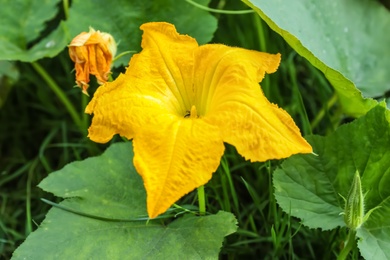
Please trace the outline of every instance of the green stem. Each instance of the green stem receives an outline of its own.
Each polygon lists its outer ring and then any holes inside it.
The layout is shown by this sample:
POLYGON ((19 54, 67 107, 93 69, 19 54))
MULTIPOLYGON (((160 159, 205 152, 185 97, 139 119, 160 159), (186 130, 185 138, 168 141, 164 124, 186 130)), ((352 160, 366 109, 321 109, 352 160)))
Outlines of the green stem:
POLYGON ((344 247, 337 258, 337 260, 342 260, 346 259, 351 250, 356 246, 356 231, 354 230, 349 230, 349 231, 346 242, 344 247))
MULTIPOLYGON (((238 196, 235 190, 231 173, 228 163, 228 162, 225 156, 224 155, 221 159, 221 164, 223 171, 225 174, 226 175, 230 190, 231 197, 233 201, 233 204, 235 208, 236 212, 239 212, 239 205, 238 196)), ((226 196, 226 200, 228 200, 229 196, 226 196)))
POLYGON ((26 188, 26 230, 27 234, 29 234, 33 231, 32 224, 31 205, 31 190, 33 174, 38 161, 36 158, 29 169, 28 174, 26 188))
POLYGON ((176 204, 173 204, 173 206, 174 208, 182 210, 182 212, 176 214, 175 217, 180 214, 185 213, 197 214, 197 212, 189 210, 189 209, 183 207, 176 204))
POLYGON ((120 58, 125 55, 133 53, 137 53, 137 51, 126 51, 124 52, 123 52, 119 54, 113 59, 112 63, 113 63, 120 58))
POLYGON ((223 10, 210 8, 199 4, 191 0, 184 0, 187 2, 200 9, 207 11, 216 13, 229 14, 243 14, 254 13, 254 10, 223 10))
POLYGON ((65 20, 67 20, 69 16, 69 0, 63 0, 63 9, 64 7, 65 20))
POLYGON ((256 27, 258 32, 257 34, 259 42, 259 49, 262 51, 266 52, 267 50, 267 44, 265 28, 264 29, 263 23, 259 15, 255 15, 254 18, 256 27))
POLYGON ((197 188, 198 196, 199 210, 199 214, 201 215, 205 215, 206 213, 206 207, 205 196, 204 187, 203 185, 197 188))
POLYGON ((302 131, 304 135, 310 134, 311 135, 312 134, 312 130, 305 106, 303 100, 301 93, 299 89, 297 77, 296 67, 293 61, 295 55, 291 55, 288 57, 288 61, 289 65, 288 67, 289 75, 291 80, 292 86, 293 95, 296 100, 295 104, 299 104, 299 112, 302 122, 302 131))
POLYGON ((82 95, 82 100, 81 112, 82 130, 87 132, 88 126, 88 118, 89 118, 87 113, 85 113, 85 109, 88 103, 89 99, 90 98, 86 95, 82 95))
MULTIPOLYGON (((267 51, 267 41, 265 28, 261 19, 259 15, 254 15, 254 23, 256 28, 257 33, 256 33, 259 43, 259 50, 265 52, 267 51)), ((261 88, 262 88, 267 98, 271 96, 271 87, 269 77, 265 77, 262 82, 261 84, 261 88)))
MULTIPOLYGON (((41 199, 42 201, 54 207, 73 213, 77 215, 85 217, 104 221, 115 222, 130 222, 145 221, 149 221, 150 219, 148 216, 135 218, 123 219, 122 219, 103 217, 91 214, 72 209, 67 207, 42 198, 41 199)), ((152 220, 159 219, 163 219, 170 218, 174 216, 173 214, 170 214, 166 215, 162 215, 158 216, 152 220)))
POLYGON ((81 119, 74 107, 63 91, 61 89, 46 71, 36 62, 32 62, 31 64, 33 67, 44 80, 56 95, 63 104, 68 111, 72 118, 75 124, 81 129, 83 127, 81 119))
POLYGON ((332 97, 328 100, 327 104, 322 108, 314 119, 311 123, 311 128, 314 129, 318 125, 325 115, 328 110, 335 104, 338 99, 338 97, 337 93, 334 93, 332 97))

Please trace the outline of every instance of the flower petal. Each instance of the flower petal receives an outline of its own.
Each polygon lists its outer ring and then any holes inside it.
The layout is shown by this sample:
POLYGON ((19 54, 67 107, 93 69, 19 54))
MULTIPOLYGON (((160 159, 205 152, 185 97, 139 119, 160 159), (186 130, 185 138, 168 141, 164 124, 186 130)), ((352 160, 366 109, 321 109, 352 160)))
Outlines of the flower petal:
MULTIPOLYGON (((178 113, 183 116, 191 107, 191 101, 193 98, 192 90, 193 70, 193 53, 198 47, 196 40, 190 36, 178 34, 173 24, 161 22, 150 22, 142 25, 140 28, 144 31, 141 45, 143 49, 141 53, 137 58, 137 63, 142 64, 136 68, 130 68, 126 71, 136 77, 142 78, 157 91, 167 93, 167 99, 175 98, 180 106, 176 108, 178 113)), ((131 60, 130 67, 134 63, 131 60)))
POLYGON ((202 119, 185 118, 181 118, 165 115, 155 119, 149 126, 141 129, 135 136, 133 140, 134 154, 134 164, 138 172, 142 176, 147 193, 147 206, 149 217, 153 218, 166 211, 170 206, 187 193, 208 182, 218 167, 224 148, 223 142, 219 134, 219 129, 206 123, 202 119))
POLYGON ((178 34, 173 25, 166 23, 148 23, 141 26, 144 31, 142 45, 143 49, 140 54, 133 55, 126 73, 120 76, 114 81, 98 88, 93 98, 86 108, 86 113, 95 113, 89 131, 90 139, 97 142, 108 142, 116 133, 129 139, 133 138, 135 129, 142 128, 152 118, 164 113, 184 116, 188 109, 183 103, 190 103, 186 98, 182 98, 181 94, 187 95, 184 84, 192 80, 193 50, 198 46, 195 40, 188 36, 178 34))
POLYGON ((199 47, 195 55, 195 68, 194 83, 196 94, 196 107, 201 109, 198 114, 205 115, 210 113, 211 105, 217 105, 219 100, 213 99, 220 94, 226 95, 226 101, 238 95, 243 91, 253 88, 260 92, 258 83, 263 79, 266 73, 271 73, 275 72, 280 62, 280 54, 273 55, 266 53, 227 46, 219 44, 208 44, 199 47))
POLYGON ((88 48, 89 58, 90 74, 95 75, 97 79, 99 84, 104 84, 108 80, 108 76, 110 72, 111 63, 113 58, 113 55, 110 50, 108 44, 104 39, 103 35, 99 31, 91 34, 91 36, 85 44, 88 48))
POLYGON ((88 47, 86 46, 69 46, 69 54, 71 59, 75 62, 76 78, 76 83, 81 87, 85 86, 85 91, 87 87, 88 89, 89 77, 89 70, 88 51, 88 47))
POLYGON ((104 143, 109 141, 116 133, 129 139, 132 139, 136 130, 141 128, 152 118, 161 114, 170 114, 172 109, 169 101, 165 101, 166 97, 162 94, 146 88, 138 87, 138 81, 129 79, 128 75, 121 74, 115 81, 107 83, 97 89, 92 99, 86 108, 85 113, 94 114, 89 131, 88 137, 95 142, 104 143))
POLYGON ((206 45, 201 47, 196 55, 196 64, 197 70, 195 86, 200 89, 197 95, 201 97, 202 104, 196 107, 203 107, 206 111, 199 112, 205 115, 204 119, 210 124, 219 126, 224 141, 235 146, 238 152, 246 158, 252 161, 263 161, 284 158, 296 153, 312 153, 312 148, 301 135, 299 129, 287 112, 270 103, 263 94, 257 82, 264 77, 266 72, 270 73, 275 71, 280 61, 280 56, 237 48, 231 48, 221 45, 206 45), (208 88, 211 93, 206 93, 208 88))

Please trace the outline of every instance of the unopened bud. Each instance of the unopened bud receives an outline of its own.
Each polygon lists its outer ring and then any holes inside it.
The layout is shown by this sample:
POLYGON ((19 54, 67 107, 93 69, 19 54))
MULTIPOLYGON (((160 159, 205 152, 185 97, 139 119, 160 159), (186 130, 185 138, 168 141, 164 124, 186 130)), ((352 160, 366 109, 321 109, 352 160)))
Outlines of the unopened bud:
POLYGON ((358 171, 356 171, 354 178, 345 203, 344 220, 348 228, 355 230, 359 228, 363 224, 364 220, 364 197, 361 184, 360 176, 358 171))

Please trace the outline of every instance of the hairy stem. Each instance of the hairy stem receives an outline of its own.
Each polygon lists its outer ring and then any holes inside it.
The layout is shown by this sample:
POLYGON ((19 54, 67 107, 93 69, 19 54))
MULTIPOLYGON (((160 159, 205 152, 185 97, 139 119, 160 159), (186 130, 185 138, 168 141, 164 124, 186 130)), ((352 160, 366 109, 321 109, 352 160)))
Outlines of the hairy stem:
POLYGON ((349 230, 349 231, 346 242, 344 247, 337 258, 337 260, 342 260, 346 259, 351 250, 356 246, 356 231, 354 230, 349 230))

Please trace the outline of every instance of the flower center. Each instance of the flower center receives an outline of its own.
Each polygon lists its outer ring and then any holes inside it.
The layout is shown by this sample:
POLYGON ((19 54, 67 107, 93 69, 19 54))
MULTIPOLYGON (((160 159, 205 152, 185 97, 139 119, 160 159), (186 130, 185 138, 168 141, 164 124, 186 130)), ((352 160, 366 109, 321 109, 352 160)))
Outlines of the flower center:
POLYGON ((192 105, 191 110, 186 112, 187 113, 183 116, 186 118, 198 118, 197 110, 195 106, 196 105, 192 105))
POLYGON ((197 113, 197 109, 196 109, 195 105, 192 105, 190 113, 190 118, 197 118, 198 117, 197 113))

